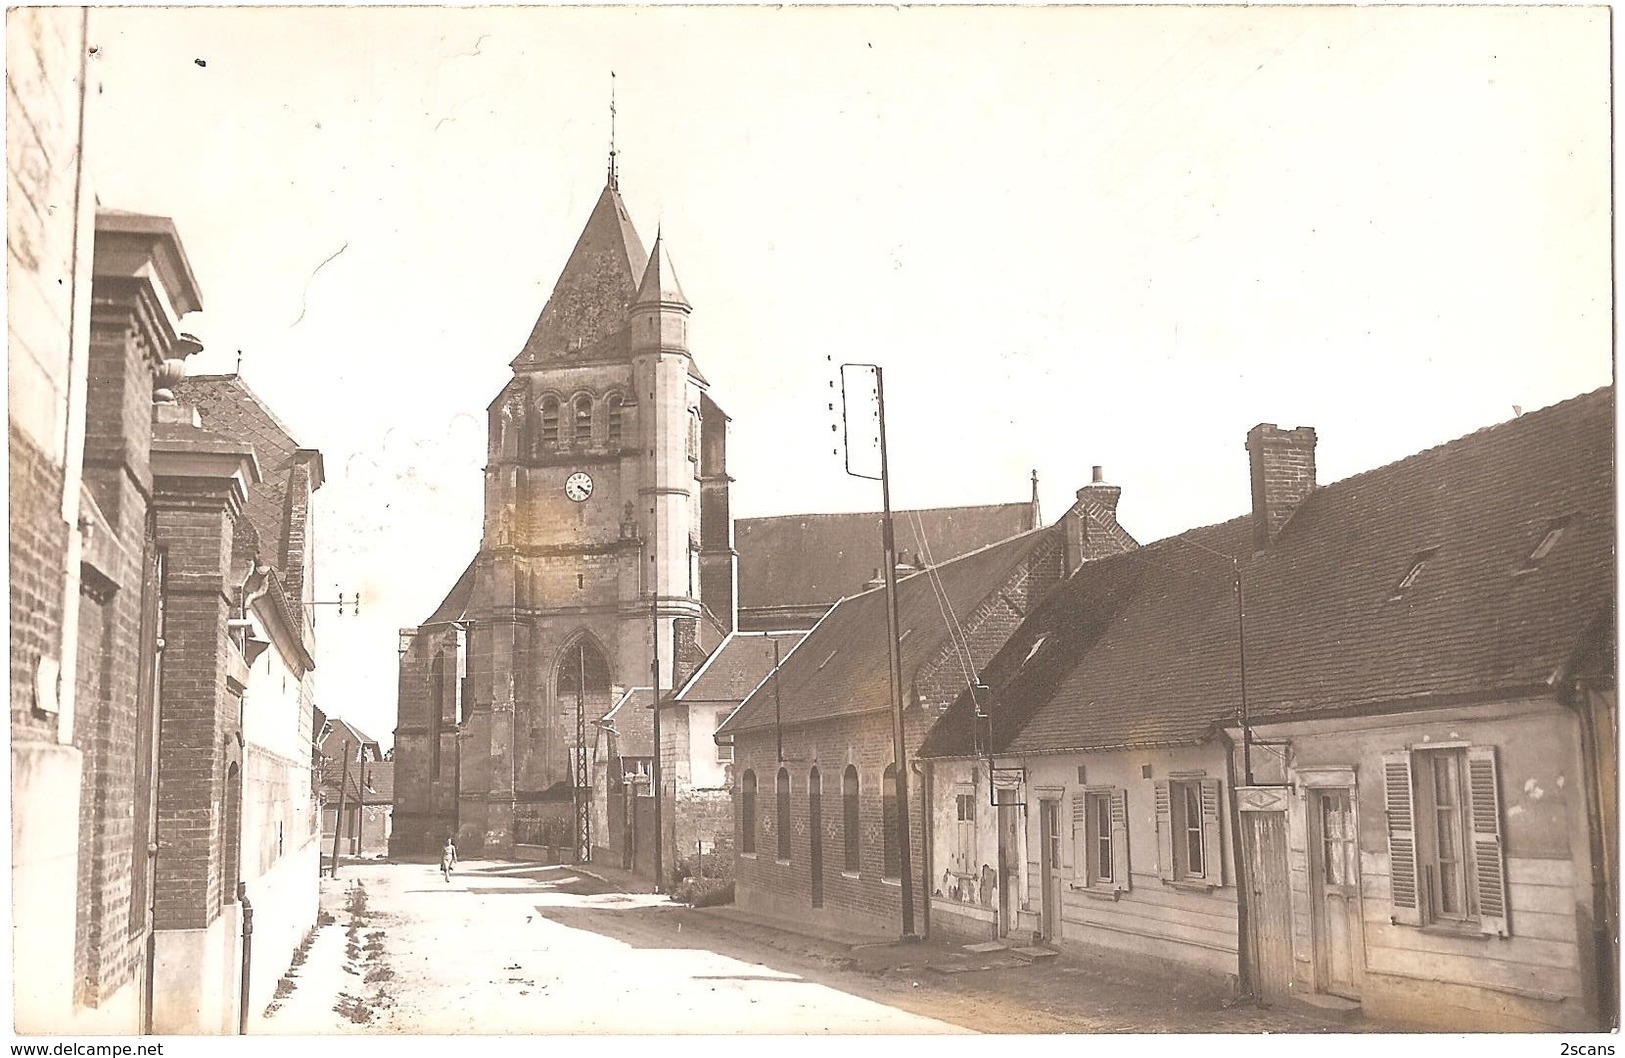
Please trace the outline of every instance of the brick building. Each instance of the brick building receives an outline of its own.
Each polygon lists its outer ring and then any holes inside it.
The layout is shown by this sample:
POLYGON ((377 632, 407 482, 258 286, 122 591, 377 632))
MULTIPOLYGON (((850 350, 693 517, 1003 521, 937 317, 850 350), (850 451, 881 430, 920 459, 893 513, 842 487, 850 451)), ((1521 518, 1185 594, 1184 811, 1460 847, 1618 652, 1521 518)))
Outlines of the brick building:
POLYGON ((237 1031, 245 987, 250 1011, 264 1008, 293 951, 317 917, 318 844, 309 750, 314 716, 313 494, 324 483, 320 452, 303 447, 239 375, 209 375, 173 380, 176 403, 159 407, 152 445, 158 509, 158 541, 164 561, 159 771, 158 942, 155 958, 154 1030, 185 1032, 237 1031), (244 966, 242 929, 253 909, 252 965, 244 966), (207 808, 209 831, 197 826, 207 808))
MULTIPOLYGON (((715 737, 733 745, 737 901, 742 908, 794 919, 894 932, 902 920, 901 841, 909 841, 916 930, 925 928, 927 910, 920 883, 930 866, 924 857, 921 821, 932 796, 911 773, 908 835, 898 828, 885 592, 874 588, 838 602, 720 726, 715 737)), ((1039 601, 1081 562, 1135 546, 1115 520, 1119 490, 1098 480, 1080 491, 1077 502, 1060 521, 918 571, 903 568, 897 590, 904 698, 904 766, 912 768, 914 754, 927 729, 1039 601)))
POLYGON ((386 854, 392 825, 394 764, 386 758, 379 742, 341 717, 328 718, 318 712, 319 726, 316 741, 316 788, 321 818, 321 855, 330 858, 336 846, 339 856, 374 856, 386 854))
MULTIPOLYGON (((179 318, 202 305, 175 226, 165 219, 96 208, 80 157, 87 38, 84 11, 36 9, 8 15, 8 284, 12 340, 10 361, 13 893, 16 1028, 25 1032, 228 1032, 239 1025, 240 880, 261 883, 266 856, 243 863, 244 838, 271 844, 248 825, 266 798, 244 780, 259 733, 243 724, 244 693, 255 685, 247 655, 250 639, 276 632, 307 674, 309 638, 293 647, 280 620, 246 595, 283 569, 287 554, 245 545, 251 491, 263 478, 253 445, 202 428, 196 410, 176 399, 185 359, 200 346, 179 330, 179 318)), ((261 893, 269 911, 265 959, 285 964, 294 940, 277 952, 284 885, 261 893)), ((308 770, 287 785, 293 811, 310 804, 308 770)), ((297 714, 280 716, 279 735, 292 745, 306 740, 297 714)))
POLYGON ((93 1025, 97 1019, 86 1003, 98 1000, 129 1013, 106 1021, 114 1029, 137 1022, 133 965, 94 981, 95 997, 86 994, 86 961, 74 938, 81 917, 78 888, 80 816, 87 746, 95 735, 76 722, 82 497, 95 195, 79 146, 86 112, 87 12, 76 9, 22 8, 7 13, 7 164, 10 654, 13 944, 18 966, 13 987, 18 1029, 93 1025))
POLYGON ((394 853, 431 853, 451 831, 464 852, 503 855, 576 818, 577 789, 587 798, 586 727, 606 713, 624 688, 649 681, 657 656, 663 688, 679 683, 733 626, 735 581, 726 461, 727 420, 690 350, 690 308, 662 239, 646 252, 620 196, 612 157, 609 178, 528 339, 512 362, 513 376, 490 406, 483 538, 477 556, 434 615, 402 635, 396 752, 394 853))

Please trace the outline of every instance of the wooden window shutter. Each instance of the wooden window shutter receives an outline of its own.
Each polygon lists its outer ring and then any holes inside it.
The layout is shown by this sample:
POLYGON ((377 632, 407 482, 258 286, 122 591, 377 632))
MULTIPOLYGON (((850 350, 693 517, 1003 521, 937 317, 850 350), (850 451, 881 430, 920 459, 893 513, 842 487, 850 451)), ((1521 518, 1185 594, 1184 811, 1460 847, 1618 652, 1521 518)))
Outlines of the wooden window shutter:
POLYGON ((1073 877, 1082 881, 1086 884, 1091 884, 1095 881, 1089 868, 1087 813, 1088 801, 1087 794, 1080 788, 1073 794, 1072 809, 1073 877))
POLYGON ((1112 833, 1112 870, 1115 890, 1126 891, 1131 887, 1128 836, 1127 793, 1125 789, 1119 788, 1111 791, 1110 802, 1112 833))
POLYGON ((1222 851, 1222 818, 1220 782, 1214 778, 1201 781, 1202 832, 1206 879, 1216 886, 1222 886, 1224 879, 1222 851))
POLYGON ((1501 834, 1497 767, 1494 747, 1471 747, 1467 755, 1472 843, 1478 911, 1481 933, 1504 936, 1509 934, 1504 846, 1501 834))
POLYGON ((1396 923, 1419 925, 1421 920, 1418 893, 1418 877, 1411 758, 1409 751, 1396 751, 1383 754, 1384 783, 1388 840, 1390 856, 1391 920, 1396 923))
POLYGON ((1176 879, 1175 871, 1169 782, 1165 780, 1155 781, 1155 812, 1157 832, 1158 862, 1159 875, 1162 880, 1171 882, 1176 879))

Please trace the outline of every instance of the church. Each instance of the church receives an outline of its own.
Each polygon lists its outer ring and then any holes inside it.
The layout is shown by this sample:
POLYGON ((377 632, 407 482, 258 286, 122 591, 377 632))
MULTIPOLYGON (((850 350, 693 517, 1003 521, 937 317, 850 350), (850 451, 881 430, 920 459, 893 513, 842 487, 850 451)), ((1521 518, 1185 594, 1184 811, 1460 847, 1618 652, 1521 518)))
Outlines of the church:
MULTIPOLYGON (((401 632, 392 855, 427 854, 453 835, 464 854, 513 855, 517 845, 586 850, 603 840, 591 832, 592 750, 607 715, 627 692, 657 684, 665 695, 682 685, 735 629, 807 629, 841 597, 862 591, 877 573, 881 549, 877 514, 793 515, 740 521, 737 550, 726 458, 728 419, 688 344, 691 310, 660 234, 646 251, 620 194, 612 153, 608 179, 530 335, 511 364, 514 375, 489 406, 481 548, 432 615, 401 632)), ((1037 527, 1036 499, 1017 503, 916 512, 899 522, 899 546, 920 554, 915 525, 937 562, 1037 527)))

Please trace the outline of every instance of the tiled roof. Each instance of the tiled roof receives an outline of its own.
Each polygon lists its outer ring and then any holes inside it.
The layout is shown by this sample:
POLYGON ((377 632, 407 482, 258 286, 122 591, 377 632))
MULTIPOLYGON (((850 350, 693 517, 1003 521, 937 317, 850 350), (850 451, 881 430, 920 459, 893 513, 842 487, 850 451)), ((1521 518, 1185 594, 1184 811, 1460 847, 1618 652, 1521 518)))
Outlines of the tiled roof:
POLYGON ((684 702, 741 702, 772 670, 776 649, 781 662, 805 636, 805 631, 783 633, 732 632, 680 691, 674 696, 674 700, 684 702))
MULTIPOLYGON (((735 520, 735 547, 738 552, 739 606, 746 609, 833 604, 838 599, 862 591, 883 563, 879 512, 842 514, 803 514, 735 520)), ((1033 529, 1031 503, 894 511, 899 561, 911 562, 927 549, 933 562, 939 565, 951 559, 1033 529), (924 528, 924 543, 918 539, 916 524, 924 528)))
POLYGON ((324 802, 337 803, 340 776, 344 776, 345 798, 348 804, 384 805, 393 804, 393 762, 368 760, 364 768, 353 760, 346 769, 336 762, 324 774, 320 789, 324 802))
MULTIPOLYGON (((1610 610, 1615 582, 1614 397, 1610 387, 1495 426, 1381 468, 1317 489, 1298 509, 1267 550, 1253 555, 1249 516, 1086 565, 1037 609, 984 672, 996 749, 1022 753, 1197 740, 1236 715, 1240 700, 1238 616, 1230 562, 1201 549, 1243 556, 1247 703, 1253 720, 1399 708, 1409 704, 1493 698, 1539 690, 1571 661, 1610 610), (1557 524, 1563 532, 1548 554, 1531 565, 1528 559, 1557 524), (1421 570, 1403 591, 1400 583, 1420 558, 1421 570)), ((927 736, 922 755, 955 756, 972 752, 970 700, 963 695, 927 736)))
POLYGON ((262 482, 250 486, 247 511, 263 555, 270 557, 278 568, 284 568, 289 558, 283 552, 283 530, 288 498, 289 472, 300 446, 288 429, 238 375, 227 375, 202 375, 184 378, 176 389, 178 402, 196 407, 204 430, 252 445, 261 470, 262 482))
POLYGON ((602 719, 614 725, 614 752, 621 756, 632 757, 653 757, 653 692, 650 687, 636 687, 627 690, 616 704, 602 719))
POLYGON ((581 353, 623 328, 627 310, 637 294, 638 281, 649 260, 619 193, 606 184, 521 353, 512 363, 516 366, 581 353))
POLYGON ((348 742, 351 748, 351 753, 354 757, 362 745, 372 747, 374 760, 379 752, 380 745, 377 740, 361 731, 353 725, 339 717, 329 717, 326 723, 325 738, 321 739, 320 746, 323 753, 334 758, 340 751, 343 743, 348 742))
POLYGON ((440 624, 463 619, 466 615, 475 580, 476 558, 469 563, 445 598, 433 613, 420 624, 424 625, 440 624))
MULTIPOLYGON (((719 734, 815 719, 885 708, 890 694, 885 591, 880 587, 840 601, 782 661, 777 678, 777 705, 774 700, 771 679, 760 685, 718 729, 719 734)), ((1020 573, 1024 564, 1042 549, 1059 547, 1059 533, 1049 528, 1030 532, 965 555, 934 568, 946 602, 941 604, 931 577, 919 572, 899 581, 897 590, 902 674, 907 685, 922 664, 935 658, 950 642, 943 607, 961 620, 1020 573)))

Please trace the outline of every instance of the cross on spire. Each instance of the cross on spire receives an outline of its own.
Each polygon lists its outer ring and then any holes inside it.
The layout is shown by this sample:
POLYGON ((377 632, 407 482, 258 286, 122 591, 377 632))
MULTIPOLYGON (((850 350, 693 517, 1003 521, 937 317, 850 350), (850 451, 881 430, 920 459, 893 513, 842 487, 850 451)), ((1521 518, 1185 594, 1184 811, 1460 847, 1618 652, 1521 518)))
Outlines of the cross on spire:
POLYGON ((616 160, 615 131, 616 106, 615 101, 615 72, 611 70, 611 100, 610 104, 611 128, 608 169, 608 185, 611 190, 618 190, 618 180, 616 160))

